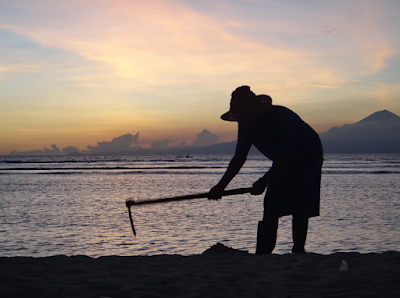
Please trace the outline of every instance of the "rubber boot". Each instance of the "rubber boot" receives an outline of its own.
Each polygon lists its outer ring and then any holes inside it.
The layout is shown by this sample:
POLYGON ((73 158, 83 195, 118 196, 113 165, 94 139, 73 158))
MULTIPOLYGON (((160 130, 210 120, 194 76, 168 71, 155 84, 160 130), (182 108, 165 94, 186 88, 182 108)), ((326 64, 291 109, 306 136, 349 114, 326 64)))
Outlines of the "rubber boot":
POLYGON ((256 254, 271 254, 275 247, 276 243, 278 224, 278 218, 276 221, 272 220, 273 221, 259 221, 258 224, 257 237, 256 254))
POLYGON ((293 242, 294 244, 292 249, 292 253, 305 253, 305 244, 307 236, 308 226, 308 219, 305 219, 301 220, 292 220, 292 236, 293 242))

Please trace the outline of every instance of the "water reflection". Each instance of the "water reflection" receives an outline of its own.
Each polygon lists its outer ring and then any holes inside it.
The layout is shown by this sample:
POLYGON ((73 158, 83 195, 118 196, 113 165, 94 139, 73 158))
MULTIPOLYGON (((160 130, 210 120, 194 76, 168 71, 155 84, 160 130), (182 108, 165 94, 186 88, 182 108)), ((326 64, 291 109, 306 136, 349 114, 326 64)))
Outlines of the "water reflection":
MULTIPOLYGON (((154 171, 138 174, 136 170, 120 172, 112 170, 85 171, 74 174, 36 174, 23 171, 0 171, 0 256, 45 256, 57 254, 75 255, 82 254, 93 256, 111 255, 194 254, 200 253, 218 242, 254 253, 257 223, 262 217, 262 196, 243 195, 224 198, 218 202, 205 199, 156 205, 138 206, 133 209, 138 238, 133 237, 125 205, 125 199, 147 199, 205 192, 218 181, 229 157, 219 159, 221 167, 217 168, 154 171)), ((307 250, 316 253, 328 254, 338 251, 377 252, 396 250, 400 247, 400 230, 397 223, 400 212, 400 187, 399 183, 400 165, 396 156, 326 156, 322 185, 321 217, 311 219, 307 250)), ((247 168, 230 184, 232 188, 247 187, 254 182, 267 164, 261 164, 255 157, 247 164, 247 168)), ((289 253, 291 248, 291 217, 281 219, 275 253, 289 253)), ((216 164, 217 156, 212 162, 203 158, 195 160, 191 159, 195 166, 216 164)), ((165 160, 158 163, 164 165, 169 163, 165 160)))

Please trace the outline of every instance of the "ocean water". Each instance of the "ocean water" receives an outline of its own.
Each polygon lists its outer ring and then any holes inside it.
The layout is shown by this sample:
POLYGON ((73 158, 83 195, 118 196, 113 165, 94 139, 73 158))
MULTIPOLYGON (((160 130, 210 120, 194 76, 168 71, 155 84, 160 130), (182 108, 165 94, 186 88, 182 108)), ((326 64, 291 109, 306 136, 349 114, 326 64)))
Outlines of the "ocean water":
MULTIPOLYGON (((218 182, 230 160, 230 156, 220 155, 173 156, 158 155, 154 156, 0 156, 0 256, 28 256, 39 257, 55 255, 86 255, 94 257, 110 255, 118 256, 173 254, 188 255, 199 254, 217 242, 252 253, 255 251, 257 222, 262 218, 263 206, 263 196, 252 196, 248 194, 225 197, 217 202, 204 199, 146 205, 132 206, 132 212, 138 237, 133 236, 125 203, 127 199, 144 200, 206 192, 218 182)), ((357 252, 364 253, 400 250, 400 227, 398 223, 400 215, 400 155, 331 155, 327 154, 324 161, 321 192, 321 216, 310 219, 309 233, 306 247, 307 251, 322 254, 330 254, 336 252, 357 252)), ((243 168, 227 189, 249 187, 270 167, 271 162, 260 155, 251 155, 243 168)), ((283 217, 280 221, 277 246, 274 253, 285 254, 291 251, 291 217, 283 217)))

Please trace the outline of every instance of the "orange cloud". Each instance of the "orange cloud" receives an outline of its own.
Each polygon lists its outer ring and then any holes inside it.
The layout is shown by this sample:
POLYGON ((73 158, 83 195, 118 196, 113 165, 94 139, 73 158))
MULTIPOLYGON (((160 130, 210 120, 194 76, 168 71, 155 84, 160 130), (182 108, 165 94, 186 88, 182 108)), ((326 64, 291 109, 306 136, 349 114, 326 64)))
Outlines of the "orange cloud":
POLYGON ((335 89, 340 87, 330 86, 317 85, 313 84, 309 84, 306 86, 313 87, 321 88, 330 89, 335 89))
MULTIPOLYGON (((131 79, 130 84, 140 86, 162 83, 166 84, 194 80, 215 75, 240 75, 244 72, 254 77, 267 70, 276 76, 287 71, 288 66, 300 60, 309 60, 302 53, 288 49, 267 47, 260 44, 255 41, 231 32, 238 25, 212 18, 194 11, 176 2, 170 1, 148 1, 142 2, 117 0, 111 2, 103 1, 99 6, 97 1, 73 2, 73 5, 60 3, 56 11, 52 10, 56 15, 39 23, 8 26, 14 30, 36 40, 46 46, 68 50, 92 60, 100 61, 115 68, 116 75, 131 79), (82 14, 80 6, 89 7, 96 4, 97 8, 93 10, 86 9, 82 14)), ((42 7, 50 6, 48 1, 42 1, 42 7)))

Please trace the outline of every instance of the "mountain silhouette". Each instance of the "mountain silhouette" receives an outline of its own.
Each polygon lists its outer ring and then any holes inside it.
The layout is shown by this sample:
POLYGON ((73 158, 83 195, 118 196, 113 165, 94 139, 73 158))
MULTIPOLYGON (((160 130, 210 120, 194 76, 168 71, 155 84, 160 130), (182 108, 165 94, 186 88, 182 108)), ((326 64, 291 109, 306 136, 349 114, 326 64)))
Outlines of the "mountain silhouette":
MULTIPOLYGON (((334 127, 325 132, 319 134, 324 148, 324 153, 400 153, 400 117, 393 113, 385 110, 374 113, 354 124, 346 124, 340 127, 334 127)), ((184 148, 178 151, 182 154, 228 154, 233 155, 235 151, 236 141, 231 142, 219 143, 211 146, 207 146, 199 148, 184 148)), ((260 153, 253 146, 249 154, 260 153)))
POLYGON ((363 119, 358 122, 359 123, 364 123, 375 122, 375 121, 383 123, 399 123, 400 121, 400 117, 393 113, 387 110, 382 110, 384 111, 378 111, 363 119))
POLYGON ((354 124, 346 124, 340 127, 334 127, 323 133, 319 133, 324 149, 324 153, 400 153, 400 117, 386 110, 376 112, 354 124))

